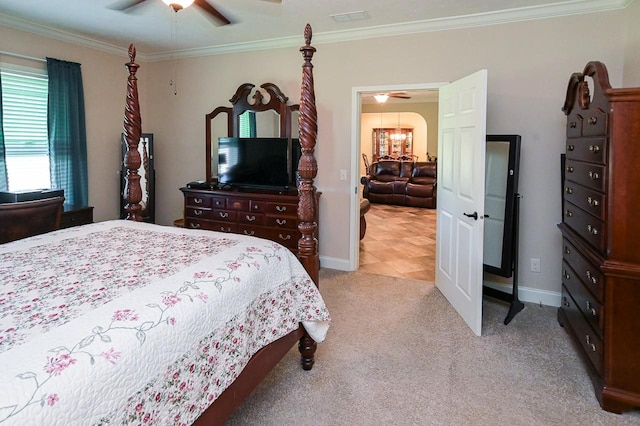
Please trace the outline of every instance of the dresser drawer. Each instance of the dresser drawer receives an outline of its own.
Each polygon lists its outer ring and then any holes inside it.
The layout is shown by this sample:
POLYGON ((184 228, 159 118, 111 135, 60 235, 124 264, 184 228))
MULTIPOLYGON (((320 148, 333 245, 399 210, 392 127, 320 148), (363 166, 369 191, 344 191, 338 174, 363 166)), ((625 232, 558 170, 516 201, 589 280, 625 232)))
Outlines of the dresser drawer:
POLYGON ((599 219, 605 221, 605 216, 606 196, 599 192, 586 188, 571 181, 565 181, 564 194, 565 199, 575 205, 599 219))
POLYGON ((212 210, 208 208, 203 208, 191 207, 187 206, 189 207, 185 207, 185 213, 186 217, 190 217, 198 219, 198 218, 207 219, 211 219, 212 217, 212 210))
POLYGON ((212 198, 210 197, 189 194, 185 196, 185 206, 202 207, 211 207, 212 198))
POLYGON ((293 217, 297 217, 297 204, 285 203, 281 203, 267 202, 266 209, 267 214, 273 215, 293 217))
POLYGON ((606 164, 606 140, 603 136, 596 138, 589 138, 571 139, 567 141, 566 151, 567 159, 572 159, 601 164, 606 164))
POLYGON ((237 231, 237 224, 230 222, 217 221, 213 221, 208 223, 209 228, 206 229, 216 231, 230 233, 236 233, 237 231))
POLYGON ((602 253, 604 253, 606 246, 606 239, 604 223, 565 200, 563 210, 564 214, 563 221, 572 228, 596 249, 602 253))
POLYGON ((245 198, 242 199, 238 198, 232 198, 230 197, 227 201, 227 209, 239 210, 244 211, 249 211, 250 200, 245 198))
POLYGON ((577 272, 565 261, 562 264, 562 281, 574 300, 578 308, 582 311, 583 315, 599 336, 603 336, 603 307, 591 293, 579 277, 577 272))
POLYGON ((297 218, 280 216, 266 216, 265 221, 265 225, 277 228, 287 228, 291 229, 293 228, 297 228, 297 218))
POLYGON ((211 217, 213 220, 229 222, 236 222, 238 212, 233 210, 214 210, 211 217))
POLYGON ((567 117, 567 125, 566 132, 567 138, 571 138, 578 137, 582 136, 583 118, 580 114, 573 114, 567 117))
POLYGON ((257 225, 264 225, 265 221, 265 216, 262 214, 258 214, 251 212, 238 212, 238 222, 241 223, 257 225))
POLYGON ((583 114, 582 127, 582 136, 602 136, 606 135, 607 131, 607 124, 608 114, 600 109, 592 108, 594 109, 590 109, 583 114))
POLYGON ((604 276, 600 270, 590 262, 584 258, 577 248, 566 238, 563 238, 563 259, 573 268, 577 275, 600 303, 604 300, 604 276))
POLYGON ((585 187, 601 192, 605 192, 606 186, 606 167, 599 165, 567 159, 565 165, 566 179, 579 184, 585 187))
POLYGON ((593 330, 587 321, 571 296, 568 290, 563 285, 562 290, 562 305, 560 308, 565 314, 570 326, 574 333, 578 344, 585 354, 587 358, 599 375, 603 375, 603 366, 602 362, 603 352, 603 342, 593 330))

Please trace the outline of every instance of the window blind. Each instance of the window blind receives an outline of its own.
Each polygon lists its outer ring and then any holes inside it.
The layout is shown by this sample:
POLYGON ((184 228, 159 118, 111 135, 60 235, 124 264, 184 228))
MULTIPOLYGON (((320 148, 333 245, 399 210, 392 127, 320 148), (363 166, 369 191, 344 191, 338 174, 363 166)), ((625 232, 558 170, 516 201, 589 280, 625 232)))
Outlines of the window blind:
POLYGON ((48 81, 46 76, 16 71, 6 71, 1 71, 2 81, 3 123, 9 190, 13 191, 33 189, 50 188, 49 150, 48 145, 47 116, 48 81))

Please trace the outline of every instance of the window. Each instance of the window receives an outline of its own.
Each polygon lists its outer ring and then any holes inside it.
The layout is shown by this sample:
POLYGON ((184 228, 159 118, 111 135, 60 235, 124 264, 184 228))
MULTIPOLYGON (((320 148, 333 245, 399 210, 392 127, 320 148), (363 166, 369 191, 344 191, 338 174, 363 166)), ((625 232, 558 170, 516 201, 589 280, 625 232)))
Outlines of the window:
POLYGON ((45 72, 37 70, 32 72, 20 70, 1 70, 2 88, 2 114, 7 172, 8 176, 8 187, 10 191, 16 191, 32 189, 42 189, 51 187, 48 140, 47 117, 48 80, 45 72))

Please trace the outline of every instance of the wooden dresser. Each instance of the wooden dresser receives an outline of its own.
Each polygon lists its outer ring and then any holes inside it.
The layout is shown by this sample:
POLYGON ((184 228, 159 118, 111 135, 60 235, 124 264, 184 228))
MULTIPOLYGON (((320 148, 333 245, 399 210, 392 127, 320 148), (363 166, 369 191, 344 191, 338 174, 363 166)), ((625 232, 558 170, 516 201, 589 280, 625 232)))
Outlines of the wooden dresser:
POLYGON ((202 190, 186 188, 180 188, 184 195, 184 228, 211 230, 255 236, 272 240, 282 244, 296 254, 298 241, 302 234, 297 229, 298 223, 297 211, 298 203, 298 196, 297 192, 282 194, 273 191, 255 192, 248 192, 237 190, 202 190))
POLYGON ((618 413, 640 406, 640 236, 640 88, 614 89, 610 87, 606 67, 601 62, 589 62, 582 73, 574 73, 570 78, 563 110, 567 116, 566 160, 563 166, 563 222, 559 225, 563 238, 562 283, 562 304, 558 312, 558 320, 571 336, 589 368, 596 395, 603 409, 618 413))

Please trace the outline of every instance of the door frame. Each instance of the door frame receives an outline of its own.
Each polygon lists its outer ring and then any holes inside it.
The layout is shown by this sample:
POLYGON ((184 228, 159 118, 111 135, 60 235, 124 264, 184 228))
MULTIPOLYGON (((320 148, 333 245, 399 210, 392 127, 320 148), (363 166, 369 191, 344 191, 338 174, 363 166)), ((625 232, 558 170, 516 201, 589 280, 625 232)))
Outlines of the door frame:
POLYGON ((450 83, 448 82, 436 82, 434 83, 401 84, 391 85, 364 86, 352 87, 352 109, 351 157, 352 161, 351 165, 350 180, 350 214, 349 229, 351 230, 349 241, 349 261, 348 270, 353 271, 357 270, 359 266, 359 249, 360 197, 360 178, 359 174, 361 157, 361 143, 360 139, 361 133, 362 94, 396 91, 427 90, 438 89, 450 83))

